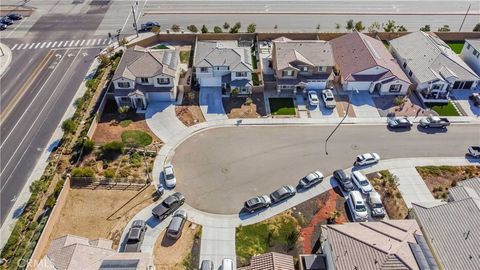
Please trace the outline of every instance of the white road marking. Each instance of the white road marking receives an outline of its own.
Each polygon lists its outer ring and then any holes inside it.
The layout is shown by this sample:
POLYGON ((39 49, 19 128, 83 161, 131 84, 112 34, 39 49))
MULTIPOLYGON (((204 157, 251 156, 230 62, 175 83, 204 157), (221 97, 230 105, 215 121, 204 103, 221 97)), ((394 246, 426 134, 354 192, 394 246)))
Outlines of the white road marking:
POLYGON ((52 48, 54 48, 58 42, 56 41, 52 44, 52 48))
POLYGON ((75 41, 76 40, 72 40, 69 45, 71 47, 75 41))
POLYGON ((40 47, 40 48, 44 48, 44 47, 46 44, 46 42, 43 42, 41 46, 40 47))
POLYGON ((45 48, 49 48, 52 43, 53 42, 48 42, 45 48))
POLYGON ((85 42, 85 40, 82 40, 79 46, 83 46, 83 45, 85 42))
POLYGON ((28 49, 32 49, 34 47, 35 43, 32 43, 28 49))
MULTIPOLYGON (((65 47, 68 45, 68 41, 65 41, 65 44, 62 46, 65 47)), ((73 42, 74 41, 70 42, 73 43, 73 42)))
POLYGON ((21 50, 24 45, 23 43, 19 45, 17 49, 17 50, 21 50))
POLYGON ((61 47, 63 43, 63 41, 61 41, 58 43, 58 47, 61 47))
POLYGON ((78 40, 76 41, 74 46, 76 47, 80 42, 80 40, 78 40))
POLYGON ((91 41, 93 40, 89 39, 86 44, 86 46, 89 46, 91 41))
POLYGON ((100 45, 102 41, 101 39, 98 39, 97 45, 100 45))
POLYGON ((14 50, 18 45, 19 44, 14 44, 14 46, 10 49, 13 50, 14 50))
POLYGON ((104 39, 103 43, 101 44, 104 45, 108 42, 108 39, 104 39))

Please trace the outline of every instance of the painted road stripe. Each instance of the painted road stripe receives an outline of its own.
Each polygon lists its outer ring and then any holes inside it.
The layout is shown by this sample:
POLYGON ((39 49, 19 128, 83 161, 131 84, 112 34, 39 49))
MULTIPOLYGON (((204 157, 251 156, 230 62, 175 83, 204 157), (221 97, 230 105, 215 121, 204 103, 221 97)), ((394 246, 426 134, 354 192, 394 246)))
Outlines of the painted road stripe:
POLYGON ((54 48, 58 42, 56 41, 52 44, 52 48, 54 48))
POLYGON ((82 40, 80 44, 80 47, 81 45, 82 47, 85 42, 85 40, 82 40))
POLYGON ((108 41, 108 39, 104 39, 103 44, 104 46, 108 41))
POLYGON ((44 48, 44 47, 46 44, 46 42, 43 42, 41 46, 40 47, 40 48, 44 48))
POLYGON ((23 43, 19 45, 17 49, 17 50, 21 50, 24 44, 23 43))
POLYGON ((90 45, 90 44, 92 40, 90 39, 89 39, 86 44, 86 46, 90 45))
POLYGON ((28 43, 27 42, 23 48, 24 50, 28 48, 27 47, 31 44, 28 43))
POLYGON ((41 44, 41 42, 39 42, 35 47, 36 50, 41 44))
POLYGON ((69 47, 72 47, 75 41, 76 40, 72 40, 69 45, 69 47))
POLYGON ((78 40, 76 41, 74 46, 77 47, 80 42, 80 40, 78 40))
POLYGON ((60 41, 58 44, 58 48, 59 46, 60 48, 63 43, 63 41, 60 41))
MULTIPOLYGON (((62 46, 65 47, 68 45, 68 41, 65 41, 64 45, 62 46)), ((73 41, 72 40, 72 42, 73 42, 73 41)))
POLYGON ((52 43, 53 42, 48 42, 45 48, 49 48, 52 43))
POLYGON ((32 43, 28 49, 32 49, 34 47, 35 43, 32 43))
POLYGON ((97 45, 100 45, 102 41, 101 39, 98 39, 97 45))
POLYGON ((14 50, 18 45, 19 44, 14 44, 14 46, 10 49, 13 50, 14 50))

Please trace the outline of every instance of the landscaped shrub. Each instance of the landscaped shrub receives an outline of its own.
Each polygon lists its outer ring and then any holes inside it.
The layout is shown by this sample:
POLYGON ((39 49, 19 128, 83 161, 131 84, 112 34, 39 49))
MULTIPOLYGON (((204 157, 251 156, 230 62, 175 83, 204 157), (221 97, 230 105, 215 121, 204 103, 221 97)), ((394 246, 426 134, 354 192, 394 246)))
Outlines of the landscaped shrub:
POLYGON ((251 97, 247 97, 245 102, 244 105, 249 106, 253 103, 253 101, 251 97))
POLYGON ((71 175, 73 177, 91 177, 95 176, 95 173, 93 169, 88 167, 77 167, 72 170, 71 175))
POLYGON ((122 140, 122 142, 126 145, 134 147, 141 147, 146 146, 151 144, 153 140, 151 136, 147 133, 142 131, 136 130, 128 130, 123 132, 122 132, 121 136, 122 140))
POLYGON ((129 162, 132 166, 137 167, 139 167, 141 165, 142 159, 140 155, 136 152, 135 152, 129 156, 129 162))
POLYGON ((124 150, 124 146, 123 142, 113 141, 112 142, 106 143, 102 146, 101 151, 102 149, 102 158, 109 160, 113 160, 117 158, 119 156, 118 155, 122 154, 124 150))
POLYGON ((115 176, 115 170, 112 169, 108 169, 104 171, 103 174, 105 178, 113 179, 115 176))
POLYGON ((95 144, 96 143, 92 140, 85 140, 83 143, 84 150, 84 154, 87 154, 92 152, 94 148, 95 144))
POLYGON ((133 121, 131 120, 124 120, 119 123, 120 126, 125 128, 129 126, 133 121))
POLYGON ((66 119, 62 124, 62 129, 64 133, 69 134, 73 134, 75 132, 76 128, 76 124, 74 120, 70 118, 68 119, 66 119))

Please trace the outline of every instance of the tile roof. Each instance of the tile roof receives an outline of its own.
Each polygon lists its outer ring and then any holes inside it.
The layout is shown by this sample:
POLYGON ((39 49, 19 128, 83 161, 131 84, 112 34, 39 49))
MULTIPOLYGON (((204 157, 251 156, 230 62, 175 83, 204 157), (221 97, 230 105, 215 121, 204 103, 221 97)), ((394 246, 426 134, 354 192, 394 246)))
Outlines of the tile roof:
POLYGON ((390 41, 390 45, 397 51, 398 57, 407 62, 407 65, 421 83, 423 83, 439 79, 446 80, 445 76, 441 73, 447 71, 446 76, 453 75, 460 80, 479 80, 479 78, 469 66, 442 40, 432 34, 420 31, 408 34, 390 41))
POLYGON ((134 81, 136 78, 143 77, 151 78, 162 74, 166 74, 172 77, 175 77, 176 72, 179 61, 179 52, 172 49, 148 49, 138 46, 134 46, 125 51, 115 72, 113 77, 113 81, 120 78, 126 78, 134 81))
POLYGON ((480 52, 480 39, 466 39, 465 42, 469 44, 475 49, 480 52))
POLYGON ((412 205, 415 216, 424 233, 425 237, 442 266, 443 269, 459 269, 466 270, 480 269, 480 199, 478 198, 479 184, 479 179, 477 178, 459 182, 457 187, 452 188, 454 194, 453 201, 431 207, 427 207, 413 203, 412 205))
POLYGON ((328 240, 332 251, 332 256, 336 269, 419 269, 414 255, 410 247, 412 243, 416 244, 415 235, 421 233, 419 228, 415 220, 385 220, 387 221, 373 222, 350 223, 334 225, 326 225, 322 227, 325 236, 328 240))
POLYGON ((250 266, 238 268, 238 270, 293 270, 295 269, 293 260, 292 256, 275 252, 268 253, 252 256, 250 266))
POLYGON ((331 40, 330 43, 333 49, 333 53, 341 75, 344 79, 349 81, 374 80, 378 80, 394 76, 403 81, 410 82, 409 79, 381 41, 358 32, 353 32, 331 40), (363 77, 355 76, 356 73, 372 68, 378 66, 380 66, 389 71, 379 76, 369 77, 363 77))
POLYGON ((200 41, 196 43, 195 52, 195 60, 194 67, 201 67, 228 66, 230 71, 253 71, 251 60, 250 47, 240 47, 236 41, 200 41))
POLYGON ((298 61, 313 66, 334 66, 334 60, 331 46, 327 41, 315 40, 292 40, 282 37, 277 39, 273 40, 273 51, 275 62, 273 65, 274 69, 281 70, 288 67, 292 67, 291 63, 298 61))

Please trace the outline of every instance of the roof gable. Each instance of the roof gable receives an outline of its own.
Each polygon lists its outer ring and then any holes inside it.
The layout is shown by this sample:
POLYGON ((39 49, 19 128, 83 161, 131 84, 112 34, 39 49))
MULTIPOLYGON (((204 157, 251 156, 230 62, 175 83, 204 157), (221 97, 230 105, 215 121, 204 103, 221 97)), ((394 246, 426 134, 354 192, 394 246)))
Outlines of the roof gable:
POLYGON ((292 40, 282 37, 273 41, 273 47, 274 61, 273 65, 278 70, 282 70, 290 66, 294 63, 298 61, 305 64, 313 66, 334 66, 334 60, 331 46, 328 42, 319 40, 292 40))

